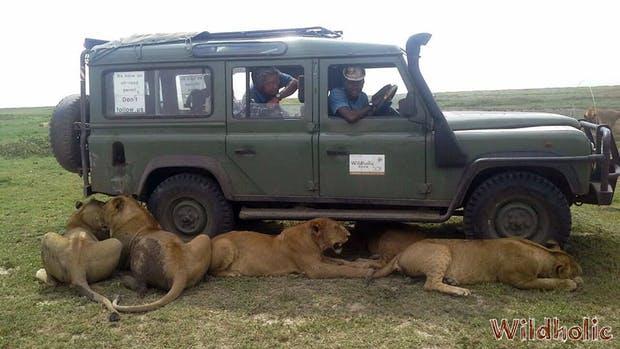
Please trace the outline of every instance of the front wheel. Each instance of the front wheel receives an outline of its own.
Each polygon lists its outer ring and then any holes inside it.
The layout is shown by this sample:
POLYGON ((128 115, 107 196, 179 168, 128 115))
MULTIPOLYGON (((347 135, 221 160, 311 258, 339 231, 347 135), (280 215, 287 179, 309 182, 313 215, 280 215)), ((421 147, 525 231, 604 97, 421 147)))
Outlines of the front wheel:
POLYGON ((468 238, 478 238, 489 239, 515 236, 525 238, 542 244, 554 241, 562 245, 567 241, 571 227, 571 217, 569 205, 563 193, 552 183, 543 177, 529 172, 507 172, 493 176, 485 181, 475 189, 466 205, 464 215, 464 229, 468 238))
POLYGON ((234 225, 234 213, 231 205, 224 196, 217 182, 209 178, 195 174, 178 174, 167 179, 158 185, 148 200, 149 208, 164 229, 178 234, 182 237, 189 238, 201 233, 211 236, 232 230, 234 225))

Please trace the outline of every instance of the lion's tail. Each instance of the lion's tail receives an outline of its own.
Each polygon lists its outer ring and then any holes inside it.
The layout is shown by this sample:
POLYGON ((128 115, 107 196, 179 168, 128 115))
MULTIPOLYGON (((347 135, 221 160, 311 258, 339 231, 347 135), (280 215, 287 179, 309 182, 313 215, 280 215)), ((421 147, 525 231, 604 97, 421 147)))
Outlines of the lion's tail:
POLYGON ((371 276, 371 278, 377 278, 384 277, 390 274, 394 271, 399 269, 398 264, 398 260, 401 254, 397 254, 390 262, 380 269, 376 270, 371 276))
POLYGON ((117 297, 114 299, 113 304, 114 308, 120 312, 125 312, 129 313, 136 312, 146 312, 151 311, 164 306, 173 301, 180 296, 184 289, 187 283, 187 277, 185 273, 178 273, 173 280, 172 286, 166 295, 154 302, 141 305, 129 306, 124 306, 118 305, 119 298, 117 297))
POLYGON ((92 300, 102 304, 110 311, 109 321, 117 321, 120 319, 120 315, 108 298, 98 293, 91 289, 85 279, 83 281, 74 284, 74 285, 82 295, 92 300))
POLYGON ((371 280, 377 278, 384 277, 390 274, 395 270, 399 270, 398 261, 400 254, 398 254, 387 264, 383 267, 367 275, 366 280, 366 284, 370 286, 371 280))

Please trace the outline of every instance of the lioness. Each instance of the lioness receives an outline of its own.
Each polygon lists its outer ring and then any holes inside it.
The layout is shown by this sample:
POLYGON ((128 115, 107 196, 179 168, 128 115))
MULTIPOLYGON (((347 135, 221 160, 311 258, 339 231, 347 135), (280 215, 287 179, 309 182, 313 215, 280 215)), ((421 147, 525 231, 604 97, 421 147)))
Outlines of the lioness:
POLYGON ((213 256, 209 273, 216 276, 279 276, 294 273, 300 273, 312 278, 345 278, 363 277, 372 270, 373 263, 361 262, 354 262, 323 256, 323 252, 331 248, 337 253, 341 252, 342 246, 347 240, 350 234, 342 225, 328 218, 317 218, 295 226, 285 229, 279 235, 270 235, 247 231, 235 231, 222 234, 213 239, 213 256))
POLYGON ((86 203, 76 202, 77 211, 72 214, 67 224, 67 230, 64 236, 51 232, 44 235, 41 244, 41 252, 44 269, 37 270, 36 277, 48 285, 54 286, 59 282, 66 283, 76 287, 83 295, 106 306, 111 312, 109 318, 110 322, 119 320, 119 315, 107 298, 94 291, 90 288, 89 283, 100 281, 111 276, 118 265, 122 247, 120 241, 111 238, 103 241, 98 241, 94 234, 101 238, 106 236, 102 216, 104 202, 92 199, 86 203))
POLYGON ((394 256, 403 251, 410 245, 425 238, 425 234, 421 232, 417 226, 409 224, 394 222, 357 222, 354 230, 359 234, 366 236, 368 252, 373 256, 379 256, 381 260, 386 262, 392 259, 394 256))
POLYGON ((620 111, 613 110, 609 109, 602 109, 591 107, 584 113, 584 118, 590 121, 595 122, 599 124, 605 124, 613 128, 614 125, 620 117, 620 111))
POLYGON ((211 241, 207 235, 199 235, 186 244, 176 235, 170 232, 163 231, 155 219, 142 205, 132 198, 125 196, 119 196, 108 201, 104 207, 104 218, 110 229, 110 234, 121 241, 129 259, 130 270, 135 278, 133 288, 137 288, 140 293, 144 292, 147 285, 170 291, 158 300, 148 304, 133 306, 124 306, 118 305, 118 299, 113 300, 113 306, 120 312, 144 312, 156 309, 169 303, 178 297, 185 288, 192 286, 202 279, 208 268, 211 260, 211 241))
POLYGON ((591 107, 584 113, 584 118, 589 121, 599 124, 603 124, 608 125, 611 129, 614 137, 620 137, 620 123, 616 122, 620 119, 620 111, 613 110, 609 109, 602 109, 591 107))
POLYGON ((517 238, 503 238, 486 240, 440 239, 429 239, 416 242, 392 259, 385 267, 370 274, 369 279, 387 276, 396 269, 410 276, 426 275, 425 290, 433 290, 454 295, 467 296, 472 292, 468 289, 446 284, 442 281, 444 277, 458 284, 471 284, 485 282, 501 282, 523 289, 559 289, 575 290, 581 281, 581 268, 570 255, 558 249, 550 249, 525 239, 517 238))

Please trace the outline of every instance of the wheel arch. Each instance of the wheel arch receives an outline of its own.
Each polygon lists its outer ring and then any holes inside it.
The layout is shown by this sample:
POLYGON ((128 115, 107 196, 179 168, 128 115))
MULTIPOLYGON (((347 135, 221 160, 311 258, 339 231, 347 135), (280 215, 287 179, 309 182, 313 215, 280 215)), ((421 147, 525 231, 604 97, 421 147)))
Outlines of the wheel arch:
POLYGON ((232 186, 229 178, 218 160, 205 156, 161 156, 153 159, 148 163, 138 184, 137 192, 140 199, 146 202, 158 185, 169 177, 183 173, 189 173, 202 175, 215 181, 220 187, 226 199, 231 200, 232 196, 232 186))
POLYGON ((473 177, 469 183, 465 192, 459 203, 458 207, 464 207, 468 202, 472 194, 480 184, 492 177, 499 174, 509 172, 529 172, 540 176, 548 180, 556 186, 565 196, 569 204, 574 203, 575 194, 580 186, 578 178, 575 173, 567 173, 555 166, 544 166, 538 165, 534 166, 519 165, 515 166, 497 166, 487 167, 480 170, 473 177))

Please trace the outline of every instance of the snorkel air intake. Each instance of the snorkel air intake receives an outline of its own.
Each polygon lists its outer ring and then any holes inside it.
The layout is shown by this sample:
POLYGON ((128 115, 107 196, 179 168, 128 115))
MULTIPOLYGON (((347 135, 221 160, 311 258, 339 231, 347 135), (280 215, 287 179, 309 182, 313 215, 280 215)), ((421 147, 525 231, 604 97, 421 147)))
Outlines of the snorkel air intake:
POLYGON ((411 36, 407 41, 406 48, 408 63, 408 70, 411 77, 429 111, 430 114, 434 121, 434 132, 435 160, 437 167, 460 167, 465 165, 467 161, 467 157, 461 148, 453 132, 447 122, 441 110, 435 101, 431 92, 422 75, 419 67, 420 49, 422 45, 426 45, 431 38, 431 34, 427 33, 420 33, 411 36))

